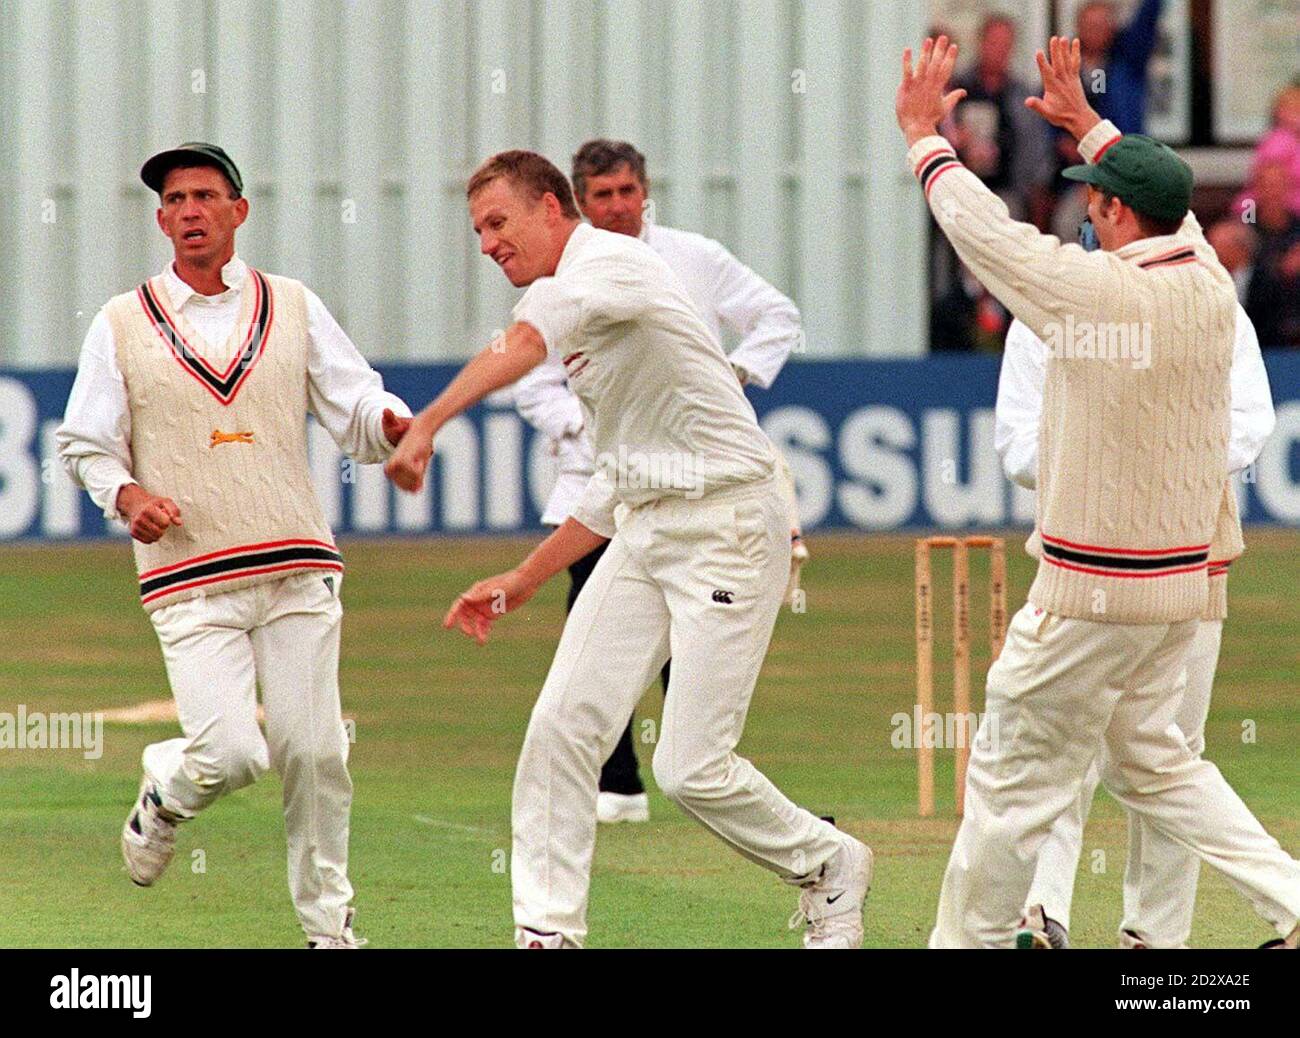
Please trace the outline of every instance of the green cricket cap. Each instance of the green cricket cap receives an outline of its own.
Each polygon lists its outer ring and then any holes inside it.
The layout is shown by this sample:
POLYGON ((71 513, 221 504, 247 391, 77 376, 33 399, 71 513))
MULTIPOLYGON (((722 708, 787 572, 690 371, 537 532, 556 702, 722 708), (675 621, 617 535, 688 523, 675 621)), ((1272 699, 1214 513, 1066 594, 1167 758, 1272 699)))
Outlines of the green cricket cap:
POLYGON ((1066 178, 1090 184, 1110 192, 1139 213, 1159 220, 1181 220, 1190 208, 1193 183, 1193 174, 1188 164, 1167 145, 1141 134, 1126 134, 1106 150, 1098 163, 1068 167, 1062 173, 1066 178))
POLYGON ((179 167, 207 166, 218 169, 227 177, 237 192, 243 193, 242 178, 236 166, 222 148, 206 142, 187 142, 175 148, 158 153, 147 160, 141 168, 140 175, 145 184, 154 191, 160 193, 167 174, 172 170, 179 167))

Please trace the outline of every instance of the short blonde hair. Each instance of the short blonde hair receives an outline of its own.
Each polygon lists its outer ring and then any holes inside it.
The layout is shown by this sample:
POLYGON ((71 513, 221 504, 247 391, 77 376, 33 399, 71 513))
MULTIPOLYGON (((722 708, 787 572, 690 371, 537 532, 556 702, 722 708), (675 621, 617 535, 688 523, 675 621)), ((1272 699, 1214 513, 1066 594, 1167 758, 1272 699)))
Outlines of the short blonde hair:
POLYGON ((495 179, 504 178, 525 189, 535 200, 547 193, 553 194, 559 203, 563 215, 577 221, 580 217, 569 181, 557 167, 542 155, 527 150, 511 150, 492 155, 474 172, 468 181, 466 194, 469 199, 495 179))

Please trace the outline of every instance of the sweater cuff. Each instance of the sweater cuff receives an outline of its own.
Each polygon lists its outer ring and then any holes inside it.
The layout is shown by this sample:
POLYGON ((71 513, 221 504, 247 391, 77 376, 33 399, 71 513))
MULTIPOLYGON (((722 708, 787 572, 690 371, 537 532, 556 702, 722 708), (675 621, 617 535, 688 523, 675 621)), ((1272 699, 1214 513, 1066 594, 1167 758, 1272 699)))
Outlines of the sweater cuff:
POLYGON ((953 168, 962 166, 953 147, 947 139, 939 135, 930 135, 916 142, 908 151, 908 160, 910 168, 919 181, 928 199, 932 186, 941 175, 953 168))
POLYGON ((1122 135, 1115 125, 1108 120, 1104 119, 1097 124, 1079 141, 1078 146, 1081 155, 1087 163, 1094 164, 1099 161, 1109 147, 1121 139, 1122 135))

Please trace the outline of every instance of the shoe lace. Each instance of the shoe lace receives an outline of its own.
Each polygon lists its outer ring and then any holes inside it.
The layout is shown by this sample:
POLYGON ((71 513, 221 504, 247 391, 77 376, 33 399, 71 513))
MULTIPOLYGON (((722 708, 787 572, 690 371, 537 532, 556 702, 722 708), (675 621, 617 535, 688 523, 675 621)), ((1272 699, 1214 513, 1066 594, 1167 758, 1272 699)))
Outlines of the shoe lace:
POLYGON ((826 920, 825 908, 820 899, 814 893, 810 887, 801 892, 797 909, 792 915, 788 923, 788 928, 794 930, 806 925, 811 933, 819 934, 826 920))

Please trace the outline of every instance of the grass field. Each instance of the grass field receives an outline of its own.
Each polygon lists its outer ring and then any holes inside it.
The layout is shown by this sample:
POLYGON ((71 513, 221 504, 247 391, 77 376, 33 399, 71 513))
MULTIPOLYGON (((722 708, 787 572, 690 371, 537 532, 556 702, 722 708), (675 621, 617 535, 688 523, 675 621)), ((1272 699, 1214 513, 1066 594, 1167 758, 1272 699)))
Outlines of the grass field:
MULTIPOLYGON (((486 649, 440 628, 448 602, 470 581, 510 566, 526 549, 523 540, 345 542, 344 711, 356 720, 352 862, 359 927, 375 946, 503 946, 510 942, 509 803, 513 767, 530 706, 542 682, 562 621, 563 581, 556 581, 519 613, 503 620, 486 649)), ((812 536, 813 561, 805 572, 807 612, 782 614, 740 749, 794 798, 874 845, 877 876, 867 915, 867 946, 920 947, 926 939, 953 834, 950 759, 939 753, 940 813, 933 819, 916 818, 914 754, 890 748, 891 715, 912 705, 912 542, 908 537, 812 536)), ((175 733, 175 724, 108 725, 98 761, 73 750, 0 750, 0 946, 293 946, 302 941, 286 890, 279 782, 274 775, 223 800, 181 831, 177 860, 154 889, 133 888, 119 863, 118 830, 138 783, 139 758, 145 744, 175 733)), ((117 544, 74 548, 10 548, 0 551, 0 710, 101 710, 165 697, 168 691, 153 630, 136 602, 128 547, 117 544)), ((1299 784, 1300 533, 1253 532, 1247 557, 1232 569, 1231 608, 1207 738, 1210 756, 1286 849, 1300 854, 1299 784), (1255 742, 1241 738, 1245 721, 1255 722, 1255 742)), ((601 829, 590 910, 590 947, 798 946, 784 924, 796 901, 792 889, 730 852, 652 791, 652 823, 601 829)), ((1076 946, 1111 946, 1118 921, 1125 838, 1122 812, 1103 795, 1087 830, 1072 933, 1076 946)), ((1272 935, 1239 898, 1208 868, 1203 874, 1194 943, 1207 947, 1253 944, 1272 935)), ((1033 571, 1014 534, 1009 542, 1011 608, 1023 602, 1033 571)), ((943 608, 936 634, 936 673, 942 676, 950 637, 943 608)), ((641 717, 657 720, 661 698, 655 688, 643 700, 641 717)), ((982 606, 984 562, 976 557, 972 602, 982 606)), ((987 609, 974 609, 974 645, 983 647, 987 609)), ((946 565, 940 564, 936 600, 944 604, 946 565)), ((978 690, 987 660, 976 654, 978 690)))

